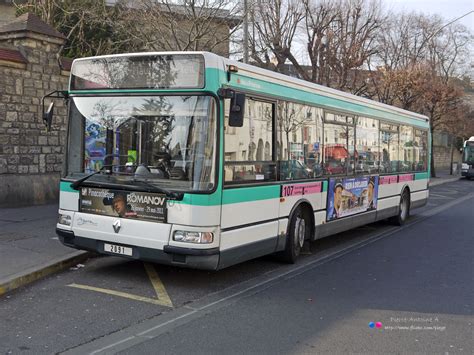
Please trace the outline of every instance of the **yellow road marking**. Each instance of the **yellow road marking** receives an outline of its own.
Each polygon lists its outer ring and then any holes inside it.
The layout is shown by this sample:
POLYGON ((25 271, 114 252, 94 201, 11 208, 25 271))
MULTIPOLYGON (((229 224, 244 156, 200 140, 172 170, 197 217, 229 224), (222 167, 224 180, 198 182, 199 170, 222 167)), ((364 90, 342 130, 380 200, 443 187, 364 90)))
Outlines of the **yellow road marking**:
POLYGON ((154 304, 156 305, 169 306, 167 302, 163 302, 159 300, 151 298, 136 295, 128 293, 112 290, 101 288, 86 285, 76 284, 74 283, 67 286, 72 287, 102 293, 121 297, 138 301, 154 304))
POLYGON ((166 290, 157 273, 155 269, 152 265, 148 263, 144 263, 144 267, 153 286, 158 298, 162 303, 161 304, 172 308, 173 306, 172 302, 166 290))
POLYGON ((144 267, 152 285, 156 293, 158 299, 141 296, 119 291, 107 289, 85 285, 73 283, 67 286, 72 287, 102 293, 116 296, 134 300, 149 303, 173 308, 172 302, 154 267, 150 264, 144 262, 144 267))

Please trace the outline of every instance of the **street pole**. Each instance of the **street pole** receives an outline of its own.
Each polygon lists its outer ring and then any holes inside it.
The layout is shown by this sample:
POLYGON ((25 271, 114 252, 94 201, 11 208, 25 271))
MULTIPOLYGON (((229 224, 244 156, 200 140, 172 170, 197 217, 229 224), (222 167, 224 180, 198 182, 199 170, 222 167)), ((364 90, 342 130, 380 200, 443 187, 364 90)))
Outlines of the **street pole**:
POLYGON ((244 10, 243 35, 243 59, 244 63, 248 63, 249 58, 248 47, 248 0, 244 0, 244 10))

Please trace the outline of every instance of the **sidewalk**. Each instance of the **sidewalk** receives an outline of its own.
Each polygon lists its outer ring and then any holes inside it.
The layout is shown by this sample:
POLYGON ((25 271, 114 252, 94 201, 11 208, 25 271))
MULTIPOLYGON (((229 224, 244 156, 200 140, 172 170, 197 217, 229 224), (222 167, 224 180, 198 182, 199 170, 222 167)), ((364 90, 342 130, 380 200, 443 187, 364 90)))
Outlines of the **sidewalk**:
POLYGON ((442 184, 459 180, 461 178, 460 171, 456 174, 450 175, 450 173, 449 169, 443 170, 438 169, 437 171, 436 169, 436 177, 434 178, 430 178, 430 187, 436 186, 442 184))
POLYGON ((55 230, 58 213, 58 204, 45 205, 19 208, 0 208, 0 296, 9 291, 64 269, 81 262, 88 258, 88 253, 63 246, 57 238, 55 230))
MULTIPOLYGON (((66 247, 59 242, 55 232, 58 207, 56 203, 48 205, 17 208, 0 208, 0 296, 7 292, 59 271, 66 269, 89 258, 89 253, 66 247)), ((437 178, 431 179, 430 187, 459 180, 460 175, 449 175, 449 171, 437 171, 437 178)))

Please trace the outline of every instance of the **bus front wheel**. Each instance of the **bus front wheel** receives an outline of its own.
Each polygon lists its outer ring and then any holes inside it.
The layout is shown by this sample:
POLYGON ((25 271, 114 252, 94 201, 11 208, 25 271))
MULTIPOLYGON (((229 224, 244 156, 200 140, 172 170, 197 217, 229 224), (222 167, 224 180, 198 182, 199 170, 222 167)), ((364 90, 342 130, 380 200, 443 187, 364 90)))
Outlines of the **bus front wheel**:
POLYGON ((309 239, 310 234, 311 230, 311 220, 307 212, 302 207, 298 207, 294 212, 291 218, 288 229, 285 248, 281 255, 281 259, 285 262, 290 263, 295 263, 303 247, 305 240, 309 239))
POLYGON ((409 189, 405 189, 402 194, 400 198, 399 210, 397 215, 393 217, 390 218, 390 222, 391 222, 396 225, 400 226, 404 224, 408 218, 409 217, 410 209, 410 194, 408 190, 409 189))

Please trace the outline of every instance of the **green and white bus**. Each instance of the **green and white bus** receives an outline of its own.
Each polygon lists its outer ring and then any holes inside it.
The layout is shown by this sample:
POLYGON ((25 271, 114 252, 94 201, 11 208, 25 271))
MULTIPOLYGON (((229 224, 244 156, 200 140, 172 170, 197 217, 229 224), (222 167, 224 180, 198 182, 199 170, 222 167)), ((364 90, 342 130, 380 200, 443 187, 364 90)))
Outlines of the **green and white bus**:
POLYGON ((469 179, 474 176, 474 136, 473 136, 468 139, 469 140, 464 141, 463 145, 462 154, 462 158, 461 175, 466 178, 469 179))
MULTIPOLYGON (((59 216, 57 232, 63 244, 75 248, 178 266, 215 270, 274 252, 287 262, 295 262, 305 241, 311 241, 379 220, 389 218, 399 225, 405 222, 411 209, 424 205, 428 197, 429 158, 429 119, 421 115, 204 52, 168 52, 113 55, 78 59, 73 62, 69 90, 60 94, 68 98, 69 106, 66 154, 60 188, 59 216)), ((47 124, 51 125, 52 107, 43 116, 47 124)))

